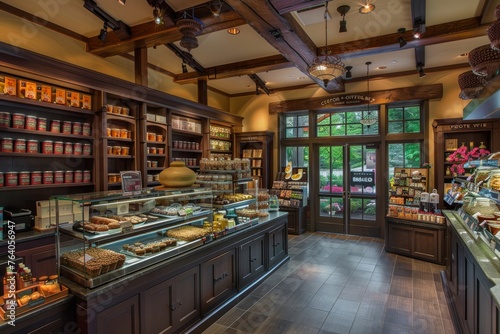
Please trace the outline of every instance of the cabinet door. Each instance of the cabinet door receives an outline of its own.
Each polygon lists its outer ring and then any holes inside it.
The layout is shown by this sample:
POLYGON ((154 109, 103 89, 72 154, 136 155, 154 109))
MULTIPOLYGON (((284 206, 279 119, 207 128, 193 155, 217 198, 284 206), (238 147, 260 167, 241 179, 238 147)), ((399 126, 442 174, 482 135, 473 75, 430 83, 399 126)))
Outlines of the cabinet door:
POLYGON ((465 314, 465 322, 469 333, 475 333, 475 307, 476 309, 475 300, 475 279, 474 264, 471 258, 465 254, 464 258, 465 264, 464 262, 465 285, 464 304, 462 304, 464 308, 465 314))
POLYGON ((387 245, 388 251, 391 251, 406 255, 411 255, 412 235, 412 230, 410 227, 391 223, 388 224, 388 229, 387 234, 388 232, 387 245))
POLYGON ((235 282, 235 251, 233 250, 221 255, 202 264, 201 281, 202 313, 205 314, 207 313, 216 306, 234 294, 236 285, 235 282))
POLYGON ((188 323, 193 319, 199 316, 199 290, 198 285, 199 281, 198 270, 198 266, 153 287, 141 293, 141 316, 143 333, 161 333, 163 334, 176 332, 181 327, 188 323))
POLYGON ((285 225, 277 228, 268 233, 268 242, 269 268, 272 268, 278 262, 283 259, 286 255, 287 226, 285 225))
POLYGON ((422 229, 418 228, 413 228, 413 255, 420 258, 427 259, 433 261, 438 261, 438 241, 439 243, 437 230, 422 229))
POLYGON ((52 275, 57 273, 57 269, 55 251, 55 245, 47 245, 17 252, 16 255, 24 258, 24 264, 29 267, 36 276, 52 275))
POLYGON ((490 289, 492 285, 483 275, 478 273, 478 276, 476 277, 477 295, 477 308, 476 312, 477 316, 477 333, 493 333, 492 329, 493 329, 494 310, 496 309, 493 305, 491 296, 490 289))
POLYGON ((239 249, 239 287, 240 289, 245 286, 252 282, 255 278, 264 273, 265 269, 264 250, 264 236, 262 236, 241 245, 239 249))
POLYGON ((139 312, 139 296, 134 296, 97 314, 96 319, 97 329, 97 333, 101 334, 109 333, 132 334, 136 333, 136 334, 140 333, 139 312))

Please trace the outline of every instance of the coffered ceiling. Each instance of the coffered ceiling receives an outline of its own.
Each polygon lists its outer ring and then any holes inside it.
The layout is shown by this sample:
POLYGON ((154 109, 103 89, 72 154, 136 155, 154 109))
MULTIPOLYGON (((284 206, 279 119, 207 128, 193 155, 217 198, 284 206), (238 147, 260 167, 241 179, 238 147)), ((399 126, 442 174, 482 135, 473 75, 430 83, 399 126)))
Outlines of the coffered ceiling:
POLYGON ((274 0, 224 0, 208 2, 201 0, 127 0, 124 6, 116 0, 68 0, 36 1, 0 0, 0 9, 26 19, 41 22, 37 17, 46 19, 50 24, 46 26, 84 42, 87 51, 99 57, 111 57, 122 55, 132 58, 136 48, 147 48, 148 63, 172 75, 176 83, 183 84, 206 80, 209 88, 231 96, 257 93, 257 81, 265 85, 265 89, 259 89, 259 93, 272 93, 280 90, 314 86, 333 92, 342 91, 346 81, 365 80, 367 71, 366 62, 371 60, 370 77, 388 77, 408 74, 418 76, 417 62, 422 62, 425 73, 455 68, 469 69, 467 57, 462 55, 479 46, 490 43, 485 33, 489 23, 495 20, 494 11, 500 0, 333 0, 328 3, 327 42, 330 53, 339 55, 346 66, 352 66, 352 79, 340 78, 324 88, 322 82, 308 75, 307 69, 315 55, 320 54, 325 45, 324 1, 274 0), (179 45, 181 34, 175 25, 180 17, 193 15, 204 23, 204 28, 197 37, 199 46, 189 52, 179 45), (115 21, 121 21, 122 29, 109 30, 105 42, 98 38, 104 20, 83 5, 91 3, 115 21), (351 8, 345 16, 347 32, 338 32, 342 16, 336 8, 346 4, 351 8), (413 37, 413 28, 417 19, 424 19, 426 29, 419 40, 413 37), (159 8, 164 22, 159 25, 154 23, 153 6, 159 8), (370 3, 376 7, 371 13, 361 14, 358 8, 370 3), (237 35, 230 35, 226 30, 236 26, 241 32, 237 35), (188 73, 182 73, 182 58, 188 62, 188 73), (220 15, 214 16, 212 12, 217 4, 221 5, 220 15), (403 37, 407 44, 401 48, 397 37, 403 37), (407 30, 403 34, 397 33, 400 28, 407 30))

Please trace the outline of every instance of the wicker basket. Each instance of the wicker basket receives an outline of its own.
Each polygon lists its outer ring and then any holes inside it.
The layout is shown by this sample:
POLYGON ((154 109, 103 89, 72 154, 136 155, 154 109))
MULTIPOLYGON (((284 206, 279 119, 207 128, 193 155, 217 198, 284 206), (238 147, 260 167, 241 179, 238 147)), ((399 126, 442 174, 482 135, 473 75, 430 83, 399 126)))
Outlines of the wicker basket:
POLYGON ((492 49, 490 45, 488 44, 476 48, 470 51, 468 58, 470 64, 473 72, 477 75, 485 77, 486 80, 489 80, 495 76, 498 72, 500 68, 500 52, 492 49))
POLYGON ((485 78, 477 75, 471 70, 458 75, 458 83, 461 90, 459 97, 465 100, 477 98, 483 89, 486 82, 485 78))

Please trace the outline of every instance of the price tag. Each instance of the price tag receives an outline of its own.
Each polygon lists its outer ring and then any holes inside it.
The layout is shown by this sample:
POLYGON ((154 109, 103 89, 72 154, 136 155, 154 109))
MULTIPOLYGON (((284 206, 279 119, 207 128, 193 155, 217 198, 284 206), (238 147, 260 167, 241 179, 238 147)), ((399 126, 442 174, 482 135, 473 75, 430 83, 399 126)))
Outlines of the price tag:
POLYGON ((120 224, 122 228, 122 233, 127 233, 133 230, 133 224, 129 221, 124 221, 126 222, 121 222, 120 224))

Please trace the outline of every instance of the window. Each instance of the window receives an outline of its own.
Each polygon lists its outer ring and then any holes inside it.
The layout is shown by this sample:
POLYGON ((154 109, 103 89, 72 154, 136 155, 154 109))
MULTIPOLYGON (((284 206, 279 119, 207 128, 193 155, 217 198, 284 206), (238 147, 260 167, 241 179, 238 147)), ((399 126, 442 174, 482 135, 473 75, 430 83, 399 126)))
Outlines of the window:
POLYGON ((420 106, 407 106, 405 107, 400 107, 388 108, 388 133, 392 134, 411 133, 421 133, 421 110, 420 106))
POLYGON ((412 142, 410 143, 394 143, 388 144, 388 164, 389 172, 388 170, 389 179, 393 179, 394 167, 416 168, 420 168, 422 163, 421 158, 421 154, 422 144, 419 142, 412 142))
POLYGON ((287 146, 283 149, 285 149, 286 162, 291 162, 293 167, 308 167, 309 165, 309 147, 307 146, 287 146))
POLYGON ((305 138, 309 137, 309 117, 307 113, 306 114, 286 115, 284 118, 285 127, 284 125, 285 138, 305 138))
MULTIPOLYGON (((327 113, 317 113, 317 137, 353 136, 378 134, 378 122, 371 126, 365 126, 360 123, 360 120, 367 115, 368 111, 341 111, 343 112, 327 113)), ((372 109, 371 113, 378 119, 378 111, 372 109)))

